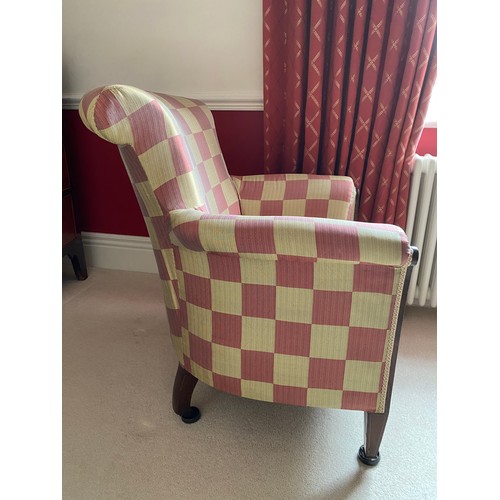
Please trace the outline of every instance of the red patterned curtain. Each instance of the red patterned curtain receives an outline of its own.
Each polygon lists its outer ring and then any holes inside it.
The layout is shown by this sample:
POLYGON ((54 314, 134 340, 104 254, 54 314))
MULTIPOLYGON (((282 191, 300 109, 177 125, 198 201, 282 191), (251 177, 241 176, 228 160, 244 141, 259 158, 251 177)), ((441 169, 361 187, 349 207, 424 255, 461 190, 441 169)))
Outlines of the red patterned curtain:
POLYGON ((264 103, 266 172, 296 172, 351 176, 361 193, 358 219, 364 221, 393 223, 405 228, 411 163, 424 125, 424 121, 437 71, 436 36, 436 0, 263 0, 264 18, 264 103))

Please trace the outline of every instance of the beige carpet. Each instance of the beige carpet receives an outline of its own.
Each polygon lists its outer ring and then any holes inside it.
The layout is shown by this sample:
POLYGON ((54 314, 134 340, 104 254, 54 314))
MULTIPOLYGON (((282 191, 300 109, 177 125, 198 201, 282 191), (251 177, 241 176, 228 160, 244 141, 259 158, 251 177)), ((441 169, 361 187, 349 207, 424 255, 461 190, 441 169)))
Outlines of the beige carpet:
POLYGON ((171 390, 177 364, 170 342, 159 280, 157 275, 90 268, 88 280, 77 282, 69 266, 63 266, 63 496, 64 500, 131 499, 408 499, 436 499, 436 309, 407 308, 403 329, 390 416, 381 448, 381 463, 371 469, 357 462, 356 453, 363 440, 363 416, 361 412, 292 407, 249 400, 225 394, 199 383, 193 395, 193 403, 200 408, 203 417, 196 424, 186 425, 171 411, 171 390))

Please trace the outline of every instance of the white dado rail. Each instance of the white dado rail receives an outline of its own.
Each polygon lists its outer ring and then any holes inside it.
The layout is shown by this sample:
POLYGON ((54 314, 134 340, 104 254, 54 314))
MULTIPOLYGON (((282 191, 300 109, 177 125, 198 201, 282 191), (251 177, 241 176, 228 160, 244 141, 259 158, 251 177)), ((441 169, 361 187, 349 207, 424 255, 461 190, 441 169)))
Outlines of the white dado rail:
MULTIPOLYGON (((263 111, 263 99, 262 94, 248 95, 244 95, 233 93, 227 93, 223 95, 206 95, 198 93, 181 94, 176 93, 185 97, 197 99, 203 102, 213 111, 223 110, 242 111, 263 111)), ((62 110, 77 110, 83 94, 70 94, 62 96, 62 110)), ((154 92, 170 93, 162 89, 148 89, 154 92)))

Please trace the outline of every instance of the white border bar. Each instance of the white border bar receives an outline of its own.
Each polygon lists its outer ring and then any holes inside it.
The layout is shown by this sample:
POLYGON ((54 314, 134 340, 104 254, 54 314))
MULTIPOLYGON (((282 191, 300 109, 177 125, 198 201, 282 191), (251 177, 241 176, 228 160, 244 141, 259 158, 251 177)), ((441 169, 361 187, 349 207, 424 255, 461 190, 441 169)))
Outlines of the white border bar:
MULTIPOLYGON (((263 111, 263 101, 262 97, 256 96, 245 96, 241 97, 231 96, 215 96, 199 95, 189 94, 191 98, 200 100, 206 104, 211 110, 222 110, 245 111, 263 111)), ((71 94, 67 94, 62 96, 62 110, 77 110, 81 99, 83 95, 71 94)))

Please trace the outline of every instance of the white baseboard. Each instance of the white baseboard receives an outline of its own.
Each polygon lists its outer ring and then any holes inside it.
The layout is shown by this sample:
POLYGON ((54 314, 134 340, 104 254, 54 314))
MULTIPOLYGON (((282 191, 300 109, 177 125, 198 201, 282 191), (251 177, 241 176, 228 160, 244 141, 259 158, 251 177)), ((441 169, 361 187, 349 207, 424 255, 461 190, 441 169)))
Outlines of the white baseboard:
POLYGON ((87 232, 82 232, 82 238, 87 266, 92 267, 151 273, 158 273, 158 269, 149 237, 144 237, 87 232))

